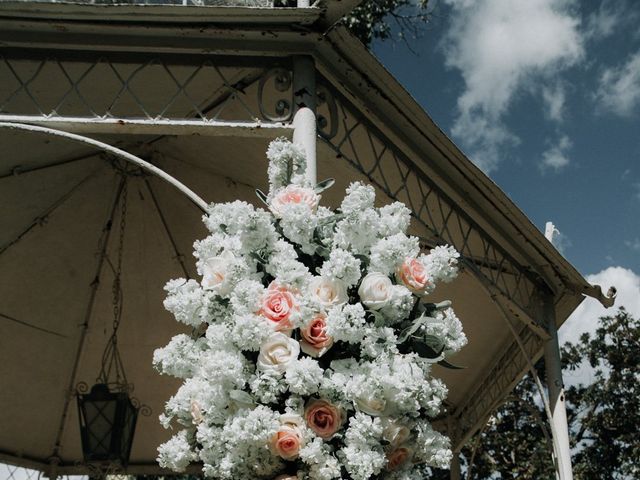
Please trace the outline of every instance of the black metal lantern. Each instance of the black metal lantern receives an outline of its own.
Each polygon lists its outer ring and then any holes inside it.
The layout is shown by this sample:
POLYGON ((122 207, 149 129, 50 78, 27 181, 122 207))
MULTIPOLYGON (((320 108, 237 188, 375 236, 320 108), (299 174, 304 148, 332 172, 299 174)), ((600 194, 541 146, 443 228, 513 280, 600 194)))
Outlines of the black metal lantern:
POLYGON ((87 394, 88 386, 82 381, 77 387, 77 400, 83 455, 87 467, 104 473, 109 472, 113 473, 127 467, 129 461, 139 409, 145 415, 150 414, 150 409, 144 405, 141 410, 137 401, 128 394, 133 390, 133 385, 127 382, 123 364, 118 349, 117 334, 122 314, 122 293, 120 280, 122 265, 122 257, 126 219, 127 178, 124 170, 122 187, 120 191, 120 218, 119 241, 114 271, 115 274, 112 287, 113 303, 113 329, 102 356, 101 369, 95 384, 87 394))
POLYGON ((77 396, 83 454, 85 462, 103 462, 114 463, 123 467, 127 467, 133 441, 138 410, 129 397, 126 392, 111 392, 107 384, 95 384, 89 394, 81 394, 77 396))

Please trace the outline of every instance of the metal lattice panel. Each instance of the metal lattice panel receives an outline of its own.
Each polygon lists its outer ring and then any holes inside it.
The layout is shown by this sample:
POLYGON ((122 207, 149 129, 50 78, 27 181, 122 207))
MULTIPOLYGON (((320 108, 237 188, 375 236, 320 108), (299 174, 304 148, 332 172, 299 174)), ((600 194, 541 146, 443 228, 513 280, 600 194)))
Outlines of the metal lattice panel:
POLYGON ((235 62, 229 59, 212 56, 154 56, 134 54, 64 53, 44 56, 40 53, 10 52, 0 54, 0 118, 20 116, 37 119, 66 118, 100 120, 115 119, 143 119, 153 121, 189 119, 203 122, 228 121, 232 122, 279 121, 288 120, 291 113, 290 79, 284 70, 272 68, 280 62, 271 58, 267 65, 264 59, 244 58, 235 62), (274 90, 280 101, 279 105, 261 105, 262 98, 273 97, 274 90))
MULTIPOLYGON (((20 467, 8 464, 0 463, 0 480, 38 480, 42 478, 43 472, 38 470, 20 467)), ((88 480, 88 476, 84 476, 76 475, 72 476, 64 475, 57 478, 61 480, 88 480)))
POLYGON ((406 204, 419 224, 425 245, 430 247, 445 243, 451 244, 459 251, 464 262, 482 281, 514 304, 532 319, 537 319, 537 312, 530 302, 537 287, 532 276, 478 225, 471 219, 470 215, 452 201, 433 180, 428 177, 416 164, 389 141, 343 98, 336 98, 328 95, 328 90, 320 91, 319 112, 319 126, 321 136, 339 156, 347 161, 390 197, 406 204))
POLYGON ((488 372, 483 382, 477 386, 476 390, 468 396, 468 400, 454 414, 459 432, 458 445, 463 444, 486 420, 488 412, 492 412, 510 391, 514 388, 515 384, 528 369, 529 361, 534 361, 543 347, 544 341, 528 328, 523 327, 519 335, 523 347, 526 352, 526 356, 518 344, 514 342, 507 351, 494 363, 494 367, 488 372))

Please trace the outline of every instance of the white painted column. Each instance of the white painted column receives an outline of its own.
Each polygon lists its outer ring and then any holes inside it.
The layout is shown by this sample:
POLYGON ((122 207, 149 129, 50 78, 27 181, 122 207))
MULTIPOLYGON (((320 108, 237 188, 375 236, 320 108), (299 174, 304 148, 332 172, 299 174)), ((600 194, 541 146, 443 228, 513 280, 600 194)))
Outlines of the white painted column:
POLYGON ((549 301, 545 308, 545 315, 547 319, 548 331, 550 338, 544 345, 544 355, 549 401, 549 405, 551 412, 551 427, 556 458, 556 479, 561 480, 573 480, 572 472, 568 422, 566 414, 565 397, 561 366, 561 359, 553 304, 549 301))
POLYGON ((306 152, 307 164, 307 176, 312 185, 317 184, 316 147, 317 132, 315 111, 316 107, 316 92, 315 69, 313 58, 309 56, 294 56, 293 61, 293 76, 294 112, 293 123, 294 129, 293 142, 302 146, 306 152))
MULTIPOLYGON (((544 315, 547 322, 547 330, 550 336, 544 347, 544 357, 550 410, 552 418, 550 419, 554 450, 556 459, 556 479, 561 480, 573 480, 572 471, 568 423, 566 413, 564 385, 562 375, 560 351, 555 316, 555 309, 551 298, 547 298, 544 304, 544 315)), ((545 236, 553 244, 555 234, 559 232, 552 222, 547 222, 545 229, 545 236)))

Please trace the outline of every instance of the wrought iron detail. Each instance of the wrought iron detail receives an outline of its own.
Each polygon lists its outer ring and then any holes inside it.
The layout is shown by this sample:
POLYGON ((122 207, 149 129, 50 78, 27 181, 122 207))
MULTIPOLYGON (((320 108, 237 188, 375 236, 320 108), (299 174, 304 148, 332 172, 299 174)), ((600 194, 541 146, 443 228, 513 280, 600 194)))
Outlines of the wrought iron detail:
POLYGON ((0 54, 0 117, 19 115, 46 118, 62 118, 171 120, 228 121, 232 122, 285 121, 290 118, 292 108, 291 73, 283 68, 269 69, 275 59, 235 59, 206 55, 181 56, 111 53, 73 52, 55 52, 47 54, 8 50, 0 54), (262 103, 265 89, 280 94, 272 109, 266 109, 262 103))
POLYGON ((318 133, 328 141, 337 135, 339 123, 338 116, 338 107, 334 96, 330 88, 318 82, 316 90, 316 107, 317 125, 318 133))
POLYGON ((528 368, 529 360, 535 362, 545 342, 528 328, 523 327, 519 335, 525 352, 515 343, 495 362, 493 367, 487 374, 484 379, 468 397, 469 400, 454 413, 458 430, 458 443, 463 444, 487 420, 487 416, 499 406, 508 392, 512 390, 516 382, 528 368))
POLYGON ((290 120, 293 112, 293 100, 292 77, 291 71, 281 68, 272 68, 263 74, 260 80, 258 90, 258 103, 262 117, 270 121, 277 122, 285 122, 290 120))

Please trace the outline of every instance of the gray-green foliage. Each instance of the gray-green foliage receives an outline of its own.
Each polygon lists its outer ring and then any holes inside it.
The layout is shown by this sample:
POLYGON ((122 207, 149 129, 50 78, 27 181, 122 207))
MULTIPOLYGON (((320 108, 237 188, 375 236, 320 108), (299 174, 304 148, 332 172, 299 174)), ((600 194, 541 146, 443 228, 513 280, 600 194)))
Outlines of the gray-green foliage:
MULTIPOLYGON (((637 432, 640 421, 640 319, 634 318, 621 307, 615 315, 602 317, 595 332, 583 335, 577 344, 566 344, 563 349, 563 369, 566 377, 573 371, 587 364, 593 369, 588 383, 571 386, 566 390, 566 401, 572 446, 574 478, 578 480, 613 479, 640 479, 640 437, 637 432)), ((488 426, 471 440, 463 451, 463 462, 467 464, 473 455, 472 479, 505 479, 517 478, 521 480, 554 478, 549 442, 542 427, 545 418, 533 380, 527 376, 516 388, 513 395, 493 416, 488 426)), ((541 363, 537 368, 539 375, 543 374, 541 363)))
POLYGON ((427 9, 429 0, 366 0, 348 16, 341 21, 366 45, 370 45, 373 39, 387 40, 393 37, 394 33, 401 39, 417 35, 422 25, 428 21, 427 9))

